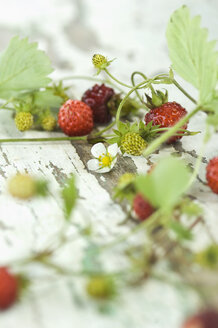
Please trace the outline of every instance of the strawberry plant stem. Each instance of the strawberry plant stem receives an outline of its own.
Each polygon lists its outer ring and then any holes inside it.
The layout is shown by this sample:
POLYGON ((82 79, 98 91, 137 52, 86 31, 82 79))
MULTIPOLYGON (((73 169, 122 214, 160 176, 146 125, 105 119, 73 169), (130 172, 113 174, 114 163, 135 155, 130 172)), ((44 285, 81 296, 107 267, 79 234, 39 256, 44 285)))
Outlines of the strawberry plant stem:
POLYGON ((184 117, 176 124, 166 132, 162 134, 159 138, 155 139, 145 150, 143 153, 144 158, 145 157, 149 155, 155 151, 161 144, 165 142, 179 130, 187 121, 199 111, 201 110, 201 107, 196 107, 194 110, 184 117))
POLYGON ((124 104, 128 98, 133 92, 139 88, 139 87, 144 86, 146 85, 148 81, 144 81, 140 83, 133 87, 125 96, 122 100, 120 104, 119 105, 118 110, 117 108, 116 121, 117 126, 119 129, 120 116, 122 108, 124 104))
POLYGON ((82 140, 87 140, 87 136, 81 136, 79 137, 59 137, 41 138, 16 138, 10 139, 0 139, 0 143, 5 143, 22 142, 41 142, 58 141, 65 141, 82 140))
POLYGON ((113 127, 116 123, 116 121, 114 121, 105 128, 94 134, 94 137, 97 137, 101 135, 105 132, 113 127))
POLYGON ((192 96, 188 94, 188 92, 184 90, 180 84, 174 79, 172 81, 175 86, 188 98, 195 104, 197 104, 197 102, 192 96))
POLYGON ((123 86, 131 89, 133 87, 130 85, 128 85, 120 81, 111 74, 107 69, 106 67, 104 70, 107 75, 113 80, 119 84, 123 86))
POLYGON ((125 91, 118 86, 109 79, 102 79, 94 77, 79 75, 78 76, 74 75, 76 76, 72 76, 61 78, 63 79, 58 80, 58 82, 61 81, 68 80, 72 80, 76 79, 75 80, 79 79, 84 80, 93 81, 101 83, 106 83, 117 89, 123 93, 125 93, 125 91))

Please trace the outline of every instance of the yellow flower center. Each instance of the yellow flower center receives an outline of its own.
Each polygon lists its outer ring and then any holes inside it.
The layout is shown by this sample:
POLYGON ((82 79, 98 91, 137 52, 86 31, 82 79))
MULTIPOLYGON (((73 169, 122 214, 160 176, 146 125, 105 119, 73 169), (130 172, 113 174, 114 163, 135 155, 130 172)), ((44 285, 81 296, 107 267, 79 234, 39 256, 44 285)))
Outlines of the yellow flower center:
POLYGON ((102 154, 102 156, 99 156, 98 161, 99 159, 99 166, 104 167, 110 166, 112 162, 112 160, 113 160, 111 155, 108 153, 106 154, 102 154))

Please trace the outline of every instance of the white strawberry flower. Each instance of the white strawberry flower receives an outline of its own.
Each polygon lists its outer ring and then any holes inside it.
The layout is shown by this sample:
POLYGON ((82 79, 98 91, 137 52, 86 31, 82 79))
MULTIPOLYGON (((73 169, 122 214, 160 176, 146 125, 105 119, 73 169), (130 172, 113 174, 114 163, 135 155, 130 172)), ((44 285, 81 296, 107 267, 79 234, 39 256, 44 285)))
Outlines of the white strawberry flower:
POLYGON ((106 148, 103 143, 97 143, 91 148, 91 152, 95 159, 92 159, 87 162, 88 169, 94 171, 98 173, 105 173, 111 171, 114 166, 115 165, 117 160, 118 146, 116 143, 111 145, 106 149, 106 148))

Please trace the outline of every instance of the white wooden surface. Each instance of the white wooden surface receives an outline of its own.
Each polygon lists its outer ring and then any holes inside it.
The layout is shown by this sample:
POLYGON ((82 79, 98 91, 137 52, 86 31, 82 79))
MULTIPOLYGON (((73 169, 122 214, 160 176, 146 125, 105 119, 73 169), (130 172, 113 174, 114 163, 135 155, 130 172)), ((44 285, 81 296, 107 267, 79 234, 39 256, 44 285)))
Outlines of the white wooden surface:
MULTIPOLYGON (((0 48, 3 49, 13 34, 28 35, 33 40, 39 41, 41 47, 48 51, 56 69, 55 77, 76 74, 93 75, 91 61, 92 53, 99 52, 105 54, 110 58, 117 58, 112 67, 113 72, 122 79, 128 79, 133 70, 141 70, 149 75, 168 70, 170 63, 167 53, 165 29, 170 13, 181 5, 180 0, 134 0, 113 0, 109 2, 105 0, 61 0, 39 0, 35 2, 24 0, 9 0, 1 5, 0 18, 1 23, 0 34, 0 48)), ((72 173, 76 174, 81 199, 75 214, 78 217, 86 217, 94 223, 97 235, 107 238, 124 231, 128 228, 116 225, 125 217, 122 208, 110 199, 110 174, 102 176, 87 172, 86 162, 81 155, 81 146, 66 142, 42 144, 0 144, 0 265, 29 254, 33 250, 38 250, 54 241, 57 231, 62 227, 61 206, 58 191, 65 178, 72 173), (13 199, 7 194, 6 179, 18 171, 46 177, 50 182, 51 195, 46 202, 39 199, 30 201, 26 203, 13 199)), ((81 306, 74 302, 69 282, 61 281, 54 285, 42 281, 36 285, 32 292, 10 311, 0 314, 0 328, 24 327, 33 328, 65 328, 76 327, 105 328, 113 326, 115 328, 176 328, 187 313, 194 309, 197 301, 195 296, 179 293, 171 287, 153 281, 141 288, 126 292, 121 298, 120 305, 111 316, 101 315, 97 312, 94 305, 87 301, 85 294, 81 306)), ((190 192, 200 200, 206 210, 208 225, 217 240, 217 199, 202 182, 197 181, 190 192)), ((218 5, 217 1, 185 1, 191 7, 193 14, 203 14, 203 24, 209 28, 211 37, 216 38, 218 28, 217 15, 218 5)), ((167 153, 184 150, 182 156, 187 162, 194 163, 202 138, 201 134, 184 139, 178 148, 168 147, 149 159, 153 162, 167 153)), ((2 111, 0 115, 0 138, 23 136, 42 136, 41 132, 32 131, 22 134, 16 131, 10 112, 2 111)), ((145 172, 149 166, 146 159, 139 157, 120 160, 117 165, 122 165, 138 172, 145 172)), ((206 160, 218 154, 218 139, 215 135, 207 148, 205 163, 202 164, 200 179, 205 182, 205 172, 206 160)), ((73 81, 73 92, 79 97, 84 90, 92 84, 87 82, 73 81)), ((192 130, 204 130, 204 114, 199 114, 189 126, 192 130)), ((174 90, 170 95, 170 99, 180 102, 188 109, 192 109, 192 104, 174 90)), ((207 243, 206 233, 196 229, 198 237, 193 247, 199 249, 207 243)), ((77 259, 72 248, 65 259, 66 264, 77 259)), ((84 282, 75 280, 74 283, 80 291, 84 282)), ((33 268, 33 275, 37 274, 37 268, 33 268)))

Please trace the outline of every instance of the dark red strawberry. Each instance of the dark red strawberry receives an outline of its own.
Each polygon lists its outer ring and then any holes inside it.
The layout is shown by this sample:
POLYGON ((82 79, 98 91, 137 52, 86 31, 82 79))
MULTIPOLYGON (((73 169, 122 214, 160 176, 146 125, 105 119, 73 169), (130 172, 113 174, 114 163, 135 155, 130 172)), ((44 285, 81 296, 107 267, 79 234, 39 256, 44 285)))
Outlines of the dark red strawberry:
POLYGON ((17 299, 18 295, 18 282, 15 276, 9 272, 7 268, 5 267, 0 267, 0 310, 5 310, 12 306, 17 299))
POLYGON ((108 87, 103 84, 101 85, 96 84, 91 88, 89 89, 84 93, 82 97, 82 101, 92 108, 94 117, 94 121, 95 123, 104 124, 109 123, 112 117, 110 113, 110 109, 107 105, 109 101, 115 94, 114 90, 113 89, 108 87))
POLYGON ((59 111, 58 118, 58 122, 60 127, 66 135, 71 136, 81 136, 89 134, 92 131, 93 127, 93 115, 92 110, 88 105, 81 101, 77 100, 74 100, 68 99, 62 106, 59 111))
MULTIPOLYGON (((151 109, 145 116, 145 120, 146 126, 149 122, 153 121, 152 126, 158 125, 161 128, 169 128, 175 125, 180 119, 184 117, 187 113, 186 109, 184 108, 179 104, 175 102, 168 102, 158 107, 151 109)), ((181 131, 176 132, 182 135, 180 136, 173 136, 166 142, 168 143, 172 143, 182 138, 182 136, 183 132, 181 131)), ((187 129, 187 123, 180 129, 187 129)))
POLYGON ((145 197, 138 193, 134 198, 133 201, 133 208, 138 218, 143 221, 143 220, 147 219, 150 215, 152 215, 155 210, 152 206, 145 198, 145 197))
POLYGON ((214 310, 207 310, 205 311, 200 313, 190 318, 183 324, 182 328, 218 328, 218 312, 214 310))
POLYGON ((216 158, 211 159, 207 166, 206 171, 206 176, 208 183, 208 185, 214 193, 218 194, 218 157, 214 157, 216 158))

